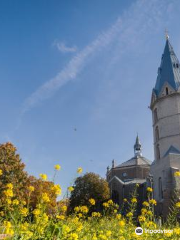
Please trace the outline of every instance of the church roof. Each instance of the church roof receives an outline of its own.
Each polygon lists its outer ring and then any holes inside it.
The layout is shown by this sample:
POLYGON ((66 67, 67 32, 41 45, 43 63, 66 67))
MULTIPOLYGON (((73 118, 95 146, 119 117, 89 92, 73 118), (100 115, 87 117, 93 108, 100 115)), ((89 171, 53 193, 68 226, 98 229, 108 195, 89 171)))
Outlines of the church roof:
POLYGON ((173 146, 171 145, 170 147, 164 156, 165 157, 170 154, 180 154, 180 151, 173 146))
POLYGON ((170 43, 168 38, 167 38, 165 47, 163 55, 162 54, 161 64, 158 70, 158 74, 154 91, 158 97, 161 91, 163 86, 166 82, 176 91, 177 91, 180 85, 180 64, 178 59, 175 53, 171 44, 170 43))
POLYGON ((123 167, 135 166, 136 164, 136 166, 139 165, 150 165, 151 163, 151 161, 142 156, 136 156, 127 161, 122 163, 123 164, 118 164, 120 165, 116 166, 116 168, 123 167))
POLYGON ((119 178, 117 176, 113 176, 109 182, 109 183, 113 181, 114 180, 118 181, 119 183, 123 185, 136 184, 142 184, 146 182, 146 179, 140 179, 136 178, 134 179, 130 179, 127 181, 123 181, 119 178))

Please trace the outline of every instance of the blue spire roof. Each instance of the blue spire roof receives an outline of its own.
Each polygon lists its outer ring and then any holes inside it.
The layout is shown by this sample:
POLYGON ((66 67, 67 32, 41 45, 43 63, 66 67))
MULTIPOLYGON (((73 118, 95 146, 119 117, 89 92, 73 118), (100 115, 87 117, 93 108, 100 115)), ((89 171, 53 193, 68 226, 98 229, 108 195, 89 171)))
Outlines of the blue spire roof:
POLYGON ((177 91, 180 85, 180 64, 178 59, 169 41, 169 39, 167 39, 163 55, 162 54, 161 64, 158 70, 158 74, 154 91, 158 97, 161 91, 164 84, 166 82, 176 91, 177 91))

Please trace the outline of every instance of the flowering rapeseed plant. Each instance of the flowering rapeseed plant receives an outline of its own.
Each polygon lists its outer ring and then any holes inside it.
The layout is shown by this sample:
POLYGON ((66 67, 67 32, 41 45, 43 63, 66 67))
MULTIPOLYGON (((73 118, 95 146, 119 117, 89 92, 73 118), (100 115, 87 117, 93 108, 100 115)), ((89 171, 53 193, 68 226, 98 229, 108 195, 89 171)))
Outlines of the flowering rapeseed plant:
MULTIPOLYGON (((157 204, 155 199, 152 198, 152 188, 147 188, 148 196, 147 200, 143 202, 143 206, 138 217, 136 211, 138 199, 137 191, 138 185, 136 185, 134 190, 130 199, 124 199, 123 202, 125 210, 125 214, 122 214, 121 209, 122 206, 119 206, 110 199, 102 204, 103 208, 102 212, 94 211, 96 203, 95 199, 91 198, 87 201, 87 205, 82 205, 80 204, 74 208, 74 213, 70 215, 67 214, 68 209, 68 205, 57 205, 54 212, 48 212, 48 204, 51 204, 50 193, 42 189, 41 195, 35 207, 33 208, 28 205, 32 196, 36 190, 36 186, 28 186, 28 199, 20 201, 15 194, 15 185, 9 183, 4 186, 3 194, 4 196, 4 202, 0 202, 0 234, 7 234, 7 239, 34 240, 39 240, 43 239, 47 240, 51 239, 62 240, 125 240, 132 240, 140 238, 135 234, 135 229, 138 221, 141 227, 144 228, 153 230, 161 228, 165 228, 165 226, 159 227, 154 220, 154 216, 153 207, 157 204)), ((167 229, 173 229, 174 232, 162 234, 163 233, 157 234, 143 233, 140 237, 143 240, 151 240, 180 239, 180 226, 177 221, 176 225, 170 224, 167 229)), ((53 184, 51 188, 52 192, 57 196, 61 194, 61 188, 59 184, 53 184)), ((179 213, 180 215, 180 202, 176 201, 174 205, 175 210, 173 213, 176 218, 179 213)), ((40 177, 45 181, 47 180, 47 175, 41 173, 40 177)), ((72 186, 67 189, 71 192, 75 189, 72 186)), ((79 173, 83 172, 79 169, 79 173)))

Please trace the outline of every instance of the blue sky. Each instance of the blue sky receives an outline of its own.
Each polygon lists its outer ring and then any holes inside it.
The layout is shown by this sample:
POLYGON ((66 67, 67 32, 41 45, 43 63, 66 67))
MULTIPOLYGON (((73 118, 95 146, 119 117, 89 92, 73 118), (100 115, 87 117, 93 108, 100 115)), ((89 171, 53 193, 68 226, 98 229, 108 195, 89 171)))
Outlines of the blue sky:
POLYGON ((0 92, 0 111, 1 115, 0 134, 0 143, 11 141, 17 147, 28 172, 36 176, 40 173, 47 173, 51 179, 53 172, 53 167, 56 163, 61 165, 62 169, 56 180, 64 189, 73 181, 77 167, 81 166, 86 173, 92 171, 105 176, 107 166, 111 164, 113 158, 119 163, 127 160, 133 156, 133 148, 137 131, 138 132, 143 146, 143 155, 153 161, 153 147, 151 113, 149 109, 152 88, 155 84, 158 68, 165 43, 164 31, 166 27, 169 31, 170 40, 178 57, 180 58, 180 33, 179 29, 180 15, 180 1, 176 0, 94 0, 90 1, 76 0, 29 1, 19 0, 0 1, 0 92))

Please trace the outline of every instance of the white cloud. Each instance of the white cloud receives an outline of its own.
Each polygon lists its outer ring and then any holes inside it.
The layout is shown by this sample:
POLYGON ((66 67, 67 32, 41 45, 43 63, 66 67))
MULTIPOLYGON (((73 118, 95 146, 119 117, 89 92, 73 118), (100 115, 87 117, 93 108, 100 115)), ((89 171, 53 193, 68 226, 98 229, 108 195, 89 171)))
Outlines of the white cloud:
POLYGON ((55 77, 51 79, 41 86, 25 100, 23 111, 23 113, 27 111, 41 101, 48 98, 53 95, 56 91, 68 82, 71 81, 76 78, 77 74, 82 70, 86 63, 87 58, 94 53, 108 45, 114 38, 119 31, 121 27, 121 19, 119 18, 111 28, 105 32, 103 32, 91 43, 73 57, 72 58, 64 69, 58 73, 55 77))
MULTIPOLYGON (((138 0, 122 15, 122 17, 118 18, 116 22, 107 30, 99 34, 96 39, 79 52, 73 57, 71 59, 65 68, 58 73, 55 77, 47 81, 26 99, 23 108, 23 113, 29 110, 37 104, 53 95, 56 91, 69 82, 75 79, 82 70, 87 63, 87 61, 91 55, 96 54, 101 50, 108 46, 118 35, 118 41, 121 41, 121 47, 123 51, 125 47, 129 41, 130 45, 135 45, 135 40, 139 34, 149 30, 151 31, 156 28, 155 25, 157 26, 160 21, 161 17, 161 12, 160 10, 164 9, 164 1, 160 0, 150 0, 152 1, 144 0, 138 0)), ((61 45, 62 49, 69 49, 65 45, 61 45)))
POLYGON ((77 51, 78 50, 76 46, 69 47, 67 46, 66 45, 64 42, 58 42, 56 39, 53 44, 53 45, 57 47, 60 52, 65 53, 73 53, 77 51))

